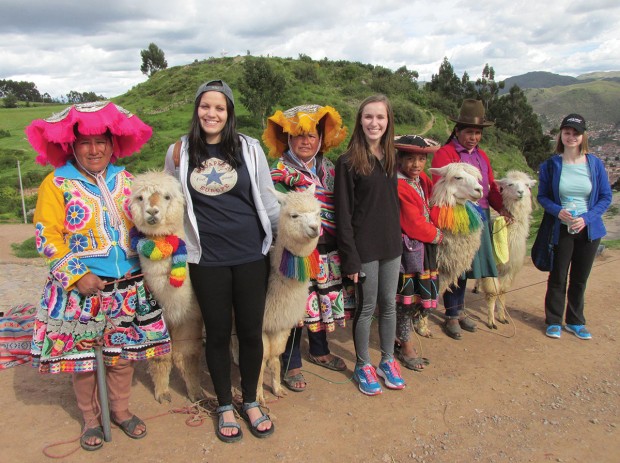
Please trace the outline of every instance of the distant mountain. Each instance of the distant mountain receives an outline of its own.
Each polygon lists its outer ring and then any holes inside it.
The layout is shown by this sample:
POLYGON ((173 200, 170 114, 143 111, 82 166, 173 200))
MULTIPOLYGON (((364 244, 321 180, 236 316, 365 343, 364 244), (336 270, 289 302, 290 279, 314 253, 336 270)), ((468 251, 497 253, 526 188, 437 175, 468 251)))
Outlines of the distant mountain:
POLYGON ((565 76, 548 72, 536 71, 505 79, 505 86, 502 93, 508 92, 513 85, 518 85, 525 93, 528 100, 534 111, 538 115, 545 129, 550 130, 556 128, 567 113, 576 112, 583 115, 588 122, 589 129, 608 131, 615 131, 620 125, 620 71, 586 73, 577 77, 565 76))
POLYGON ((565 76, 548 72, 540 71, 534 71, 521 75, 508 78, 504 80, 505 85, 504 89, 500 91, 500 94, 506 93, 515 85, 519 86, 521 89, 538 88, 548 88, 558 86, 572 85, 580 82, 577 78, 569 76, 565 76))
POLYGON ((584 74, 577 76, 577 79, 582 80, 616 80, 620 79, 620 71, 606 71, 604 72, 593 72, 584 74))

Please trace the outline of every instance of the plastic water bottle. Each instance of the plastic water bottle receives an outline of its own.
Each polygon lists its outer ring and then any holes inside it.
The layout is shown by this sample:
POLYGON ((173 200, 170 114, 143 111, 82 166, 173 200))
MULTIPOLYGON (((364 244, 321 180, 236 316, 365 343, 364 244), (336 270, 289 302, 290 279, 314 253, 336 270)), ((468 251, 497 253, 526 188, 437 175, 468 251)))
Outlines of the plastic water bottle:
MULTIPOLYGON (((572 217, 576 217, 578 216, 577 211, 577 206, 573 198, 569 197, 567 202, 565 206, 565 209, 570 213, 572 217)), ((575 230, 569 225, 567 228, 568 228, 568 233, 571 234, 575 234, 578 232, 575 230)))

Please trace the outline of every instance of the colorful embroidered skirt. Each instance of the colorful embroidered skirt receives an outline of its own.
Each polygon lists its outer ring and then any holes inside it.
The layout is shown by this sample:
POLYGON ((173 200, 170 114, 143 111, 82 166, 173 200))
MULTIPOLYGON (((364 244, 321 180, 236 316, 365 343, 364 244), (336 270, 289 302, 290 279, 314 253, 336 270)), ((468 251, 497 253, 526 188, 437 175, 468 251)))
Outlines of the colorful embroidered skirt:
MULTIPOLYGON (((108 284, 97 296, 83 296, 77 290, 65 291, 57 280, 50 275, 46 282, 36 316, 32 344, 32 363, 43 373, 80 372, 96 370, 94 344, 101 341, 105 365, 113 365, 121 358, 131 360, 143 360, 170 352, 170 338, 162 316, 162 310, 148 290, 141 277, 108 284)), ((113 278, 102 278, 112 282, 113 278)))
POLYGON ((355 308, 355 301, 346 292, 343 286, 340 264, 340 258, 337 251, 323 252, 322 246, 319 246, 320 258, 320 273, 316 280, 312 279, 309 284, 309 293, 306 305, 306 315, 303 323, 312 332, 322 331, 333 332, 336 324, 342 327, 346 326, 346 320, 350 318, 350 314, 355 308))
POLYGON ((423 272, 413 274, 399 273, 399 283, 396 298, 397 304, 400 309, 412 314, 416 311, 426 311, 437 307, 438 292, 437 251, 437 244, 424 243, 424 268, 423 272))

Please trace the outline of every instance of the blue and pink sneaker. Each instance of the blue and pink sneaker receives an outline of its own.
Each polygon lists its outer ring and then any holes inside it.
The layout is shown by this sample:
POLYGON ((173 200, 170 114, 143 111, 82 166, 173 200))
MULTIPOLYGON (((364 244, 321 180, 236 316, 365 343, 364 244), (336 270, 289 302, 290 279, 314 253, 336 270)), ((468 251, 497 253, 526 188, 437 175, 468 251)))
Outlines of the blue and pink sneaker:
POLYGON ((401 375, 400 364, 393 358, 385 360, 382 360, 378 367, 377 371, 377 375, 381 377, 384 381, 387 388, 396 390, 400 390, 405 388, 405 382, 401 375))
POLYGON ((370 396, 378 395, 382 393, 382 389, 377 377, 375 369, 371 364, 366 364, 360 365, 356 364, 353 375, 359 386, 359 390, 363 393, 370 396))

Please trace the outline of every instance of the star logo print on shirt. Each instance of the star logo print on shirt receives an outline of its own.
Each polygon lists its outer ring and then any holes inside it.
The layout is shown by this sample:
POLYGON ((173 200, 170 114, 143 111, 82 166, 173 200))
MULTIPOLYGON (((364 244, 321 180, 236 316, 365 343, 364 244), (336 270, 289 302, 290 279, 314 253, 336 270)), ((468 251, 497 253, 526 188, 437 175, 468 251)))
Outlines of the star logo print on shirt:
POLYGON ((190 181, 192 186, 196 191, 208 196, 216 196, 230 191, 236 184, 238 179, 237 172, 232 166, 225 161, 217 158, 210 158, 203 162, 202 166, 193 170, 190 177, 190 181))

